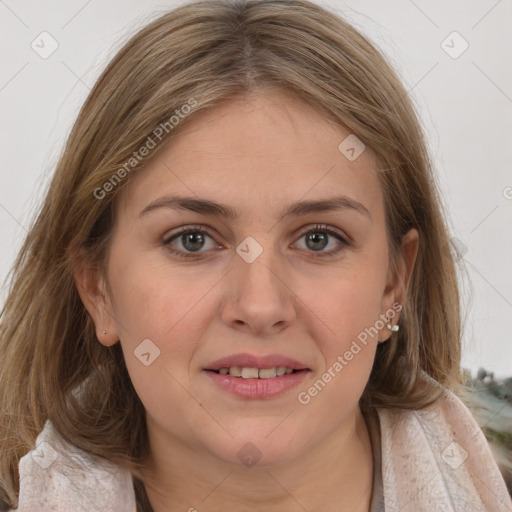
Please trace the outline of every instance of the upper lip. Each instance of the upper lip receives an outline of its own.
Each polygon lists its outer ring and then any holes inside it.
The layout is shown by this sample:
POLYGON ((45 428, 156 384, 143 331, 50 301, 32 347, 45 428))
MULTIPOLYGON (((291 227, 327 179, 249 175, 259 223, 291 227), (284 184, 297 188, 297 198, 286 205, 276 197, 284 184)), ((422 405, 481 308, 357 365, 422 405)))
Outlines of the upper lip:
POLYGON ((280 366, 297 370, 308 369, 305 365, 298 361, 288 357, 276 354, 272 354, 264 356, 258 356, 247 353, 238 353, 217 360, 209 364, 205 369, 217 371, 222 368, 228 368, 237 366, 242 367, 256 368, 260 369, 278 367, 280 366))

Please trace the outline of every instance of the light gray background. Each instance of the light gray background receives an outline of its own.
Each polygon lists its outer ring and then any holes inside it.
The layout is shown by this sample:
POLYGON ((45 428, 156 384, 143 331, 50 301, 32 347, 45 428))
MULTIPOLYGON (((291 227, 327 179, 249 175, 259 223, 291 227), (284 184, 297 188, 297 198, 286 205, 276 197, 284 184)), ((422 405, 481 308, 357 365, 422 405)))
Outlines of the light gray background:
MULTIPOLYGON (((464 285, 466 308, 463 365, 474 372, 480 365, 500 376, 512 375, 512 171, 512 0, 455 0, 449 1, 392 0, 332 1, 321 2, 342 14, 375 42, 388 56, 406 84, 419 110, 437 168, 440 182, 449 214, 452 233, 464 255, 470 286, 464 285), (457 58, 453 58, 463 47, 465 39, 469 48, 457 58), (449 36, 454 30, 462 36, 449 36)), ((52 172, 67 135, 82 103, 100 72, 122 43, 143 24, 179 2, 128 0, 65 0, 56 1, 0 0, 0 43, 1 47, 0 112, 1 169, 0 174, 0 280, 7 275, 41 195, 41 190, 52 172), (32 41, 49 49, 49 40, 41 44, 43 30, 58 42, 58 49, 45 60, 31 48, 32 41)), ((6 287, 1 290, 0 301, 5 301, 6 287)))

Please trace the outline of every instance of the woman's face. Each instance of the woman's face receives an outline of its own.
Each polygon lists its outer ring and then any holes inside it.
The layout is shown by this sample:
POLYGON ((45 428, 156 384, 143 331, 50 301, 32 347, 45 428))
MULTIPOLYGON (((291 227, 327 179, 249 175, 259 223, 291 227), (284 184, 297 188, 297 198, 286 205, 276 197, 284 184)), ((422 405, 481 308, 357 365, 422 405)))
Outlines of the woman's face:
POLYGON ((103 309, 91 309, 100 341, 108 346, 119 339, 133 384, 146 410, 150 437, 237 464, 271 465, 290 460, 312 449, 353 421, 373 364, 377 341, 391 336, 382 319, 391 310, 396 324, 399 316, 393 304, 402 300, 404 275, 392 275, 389 269, 383 196, 376 172, 377 164, 369 149, 363 149, 349 133, 327 121, 314 110, 281 93, 270 92, 230 101, 198 115, 145 169, 134 174, 118 205, 116 227, 110 249, 107 272, 110 298, 103 309), (297 370, 283 375, 283 367, 297 370))

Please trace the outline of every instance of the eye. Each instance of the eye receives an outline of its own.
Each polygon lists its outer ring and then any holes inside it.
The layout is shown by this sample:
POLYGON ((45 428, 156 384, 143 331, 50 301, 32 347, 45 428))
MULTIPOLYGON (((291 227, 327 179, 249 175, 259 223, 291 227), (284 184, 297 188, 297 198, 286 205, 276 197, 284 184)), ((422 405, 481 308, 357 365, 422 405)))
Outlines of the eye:
MULTIPOLYGON (((162 244, 172 253, 180 257, 195 257, 209 250, 222 248, 204 228, 200 226, 185 226, 162 241, 162 244), (209 248, 207 242, 209 238, 211 240, 209 248)), ((300 239, 305 238, 305 250, 309 252, 319 253, 319 257, 325 257, 333 255, 339 252, 349 244, 342 232, 330 226, 317 224, 317 225, 310 227, 300 235, 300 239), (323 250, 330 245, 335 245, 329 250, 323 250), (330 239, 335 239, 337 243, 332 244, 330 239)))
POLYGON ((178 231, 178 232, 163 240, 162 244, 172 253, 181 257, 195 257, 197 253, 206 252, 201 250, 207 245, 205 241, 209 238, 213 243, 210 244, 210 249, 219 248, 220 246, 215 243, 213 239, 206 230, 198 226, 185 226, 178 231), (176 248, 176 244, 181 247, 176 248))
POLYGON ((349 244, 342 232, 330 226, 317 224, 301 234, 300 239, 305 238, 305 250, 320 253, 320 257, 333 255, 345 248, 349 244), (335 246, 330 250, 324 251, 330 244, 335 246), (332 238, 336 239, 338 243, 331 244, 332 238))

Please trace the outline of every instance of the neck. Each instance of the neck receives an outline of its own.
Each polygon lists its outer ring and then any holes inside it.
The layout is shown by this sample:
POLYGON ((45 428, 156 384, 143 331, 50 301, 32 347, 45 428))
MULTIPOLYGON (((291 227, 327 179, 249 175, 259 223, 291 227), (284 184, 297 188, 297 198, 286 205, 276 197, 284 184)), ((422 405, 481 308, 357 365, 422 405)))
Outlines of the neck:
POLYGON ((366 424, 358 406, 352 415, 326 439, 299 457, 284 464, 264 468, 239 466, 227 463, 209 454, 166 438, 165 434, 148 426, 151 447, 158 446, 158 450, 152 450, 144 475, 146 490, 154 512, 219 511, 243 509, 248 512, 259 511, 263 508, 268 512, 290 512, 302 509, 306 510, 369 512, 373 475, 373 461, 371 445, 366 424))

